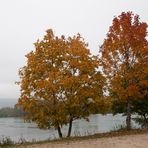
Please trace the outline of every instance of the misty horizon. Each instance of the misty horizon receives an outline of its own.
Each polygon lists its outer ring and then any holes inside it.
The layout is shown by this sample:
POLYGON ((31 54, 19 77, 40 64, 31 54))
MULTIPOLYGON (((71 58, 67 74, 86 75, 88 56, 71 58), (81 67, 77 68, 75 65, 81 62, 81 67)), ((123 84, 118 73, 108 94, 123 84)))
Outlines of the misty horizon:
POLYGON ((1 98, 0 101, 0 108, 8 107, 12 107, 13 108, 15 104, 16 104, 18 99, 12 98, 14 99, 10 98, 12 99, 8 98, 7 99, 5 98, 6 99, 1 98))

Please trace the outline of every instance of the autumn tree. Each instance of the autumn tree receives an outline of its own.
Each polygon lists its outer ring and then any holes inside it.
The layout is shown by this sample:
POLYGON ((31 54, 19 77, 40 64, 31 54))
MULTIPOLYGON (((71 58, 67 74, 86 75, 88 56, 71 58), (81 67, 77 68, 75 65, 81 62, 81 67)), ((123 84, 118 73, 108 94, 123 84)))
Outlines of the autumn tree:
POLYGON ((103 93, 104 89, 105 79, 102 75, 98 70, 99 63, 97 58, 91 55, 86 43, 84 41, 79 34, 73 37, 66 38, 63 36, 59 37, 55 36, 51 28, 40 42, 39 39, 35 44, 35 50, 26 55, 27 59, 27 64, 19 70, 20 80, 19 84, 21 88, 21 94, 17 105, 22 107, 27 113, 26 120, 30 120, 36 122, 40 128, 48 128, 53 127, 58 130, 59 137, 64 136, 62 135, 61 126, 69 124, 69 127, 67 136, 69 137, 71 133, 72 128, 72 124, 74 120, 88 117, 92 113, 102 111, 106 108, 101 107, 105 104, 103 98, 103 93))
POLYGON ((145 70, 147 69, 147 75, 144 80, 145 81, 141 81, 139 85, 139 90, 142 94, 141 96, 143 97, 139 99, 133 101, 132 111, 133 113, 137 113, 138 115, 138 117, 134 120, 142 126, 140 127, 148 127, 148 68, 145 69, 145 70))
POLYGON ((142 91, 141 87, 144 87, 148 85, 148 83, 147 79, 145 79, 148 75, 147 66, 148 68, 148 43, 146 37, 147 39, 147 24, 143 22, 140 22, 139 16, 135 15, 131 12, 126 12, 128 13, 123 12, 120 16, 114 18, 113 21, 112 25, 109 29, 106 39, 105 39, 100 51, 101 56, 100 60, 101 60, 103 68, 103 71, 107 78, 108 84, 108 88, 109 94, 112 98, 114 102, 124 102, 125 105, 126 103, 126 112, 125 112, 127 116, 126 121, 127 129, 131 129, 131 114, 132 100, 137 99, 143 98, 144 95, 146 95, 147 91, 142 91))

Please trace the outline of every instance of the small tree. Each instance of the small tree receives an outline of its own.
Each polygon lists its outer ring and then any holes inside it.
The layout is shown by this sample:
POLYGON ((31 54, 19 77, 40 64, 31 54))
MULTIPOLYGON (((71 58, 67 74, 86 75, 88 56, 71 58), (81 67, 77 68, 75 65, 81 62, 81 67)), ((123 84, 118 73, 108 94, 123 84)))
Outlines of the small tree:
POLYGON ((27 56, 27 65, 22 68, 19 73, 20 77, 21 96, 18 102, 18 106, 22 106, 24 110, 28 113, 26 119, 34 121, 42 128, 49 128, 52 126, 58 130, 59 137, 62 137, 61 127, 69 123, 69 128, 67 136, 69 137, 71 133, 72 125, 73 120, 82 118, 86 118, 90 114, 94 112, 94 107, 97 108, 104 103, 103 98, 103 92, 105 80, 104 78, 98 70, 99 63, 96 57, 91 55, 88 48, 86 44, 79 34, 72 38, 70 37, 66 40, 64 36, 59 37, 55 37, 52 30, 48 30, 42 41, 38 41, 35 44, 35 51, 30 52, 27 56))
POLYGON ((147 57, 148 43, 146 38, 147 36, 147 24, 139 21, 139 16, 137 15, 134 16, 132 12, 123 13, 119 16, 114 18, 112 26, 110 28, 106 38, 101 48, 101 60, 103 67, 104 74, 107 76, 108 81, 108 85, 109 91, 111 96, 115 102, 123 102, 128 105, 126 105, 126 113, 127 117, 126 119, 127 129, 131 129, 131 111, 132 101, 133 99, 142 98, 143 94, 140 90, 139 88, 139 84, 143 81, 145 81, 145 77, 147 74, 147 70, 145 69, 148 65, 147 64, 147 57))

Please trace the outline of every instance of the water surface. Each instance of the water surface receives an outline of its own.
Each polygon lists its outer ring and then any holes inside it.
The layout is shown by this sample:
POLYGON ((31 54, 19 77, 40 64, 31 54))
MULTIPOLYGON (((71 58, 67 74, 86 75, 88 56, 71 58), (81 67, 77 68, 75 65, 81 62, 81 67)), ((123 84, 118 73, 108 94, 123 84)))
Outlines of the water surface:
MULTIPOLYGON (((38 140, 42 140, 58 138, 58 136, 57 131, 53 130, 55 129, 45 130, 37 128, 36 124, 32 123, 24 123, 24 121, 22 119, 18 118, 0 118, 0 138, 5 137, 9 137, 13 140, 18 142, 20 138, 21 139, 26 139, 27 141, 38 140)), ((89 118, 89 122, 83 119, 74 121, 73 123, 72 132, 72 136, 76 136, 89 135, 96 133, 108 132, 115 129, 121 125, 125 125, 125 116, 124 118, 121 114, 117 114, 116 116, 111 115, 113 114, 102 115, 99 114, 95 115, 91 115, 89 118)), ((68 127, 66 126, 65 125, 62 129, 63 134, 66 136, 68 127)), ((133 121, 133 125, 134 127, 138 127, 138 125, 136 125, 133 121)))

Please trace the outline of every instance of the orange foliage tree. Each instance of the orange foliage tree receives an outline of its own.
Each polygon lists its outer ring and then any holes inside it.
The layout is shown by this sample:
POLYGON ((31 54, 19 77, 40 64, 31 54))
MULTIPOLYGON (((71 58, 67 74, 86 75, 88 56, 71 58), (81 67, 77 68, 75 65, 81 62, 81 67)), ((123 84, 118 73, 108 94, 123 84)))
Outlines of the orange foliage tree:
POLYGON ((102 63, 104 74, 106 75, 108 83, 108 88, 110 95, 113 99, 113 101, 123 102, 127 104, 126 107, 126 114, 127 116, 126 121, 127 129, 131 129, 131 109, 132 103, 131 103, 133 99, 138 99, 143 98, 145 95, 146 97, 147 89, 140 89, 143 87, 148 87, 148 82, 146 78, 148 75, 148 42, 146 38, 147 36, 147 24, 144 22, 140 22, 139 17, 138 15, 135 15, 131 12, 124 13, 124 12, 119 16, 114 18, 113 21, 112 25, 109 29, 106 39, 105 39, 100 51, 101 57, 100 59, 102 63))
POLYGON ((40 42, 39 39, 35 44, 35 50, 26 55, 27 59, 27 64, 19 70, 20 80, 19 84, 21 88, 21 95, 17 104, 17 105, 22 107, 27 113, 26 120, 30 120, 36 122, 40 128, 50 128, 51 126, 58 130, 59 137, 63 137, 62 136, 61 126, 69 124, 69 127, 67 136, 69 137, 71 133, 72 125, 73 120, 88 117, 91 113, 95 113, 99 111, 105 111, 104 105, 103 94, 105 82, 105 79, 102 75, 98 70, 99 63, 97 58, 91 55, 86 43, 84 41, 79 34, 76 36, 67 38, 67 39, 63 36, 59 37, 55 36, 51 28, 40 42))

